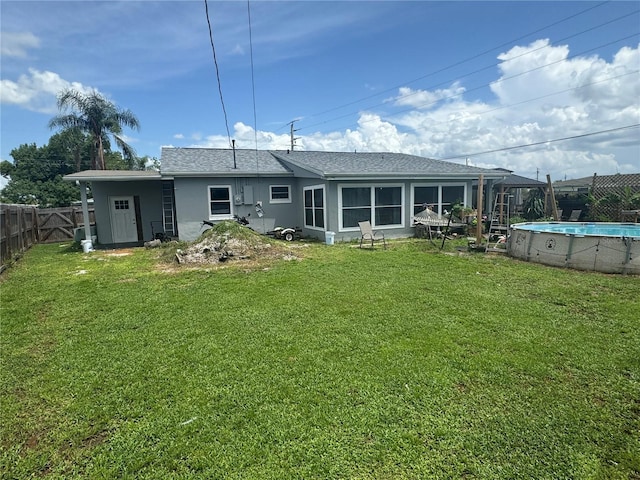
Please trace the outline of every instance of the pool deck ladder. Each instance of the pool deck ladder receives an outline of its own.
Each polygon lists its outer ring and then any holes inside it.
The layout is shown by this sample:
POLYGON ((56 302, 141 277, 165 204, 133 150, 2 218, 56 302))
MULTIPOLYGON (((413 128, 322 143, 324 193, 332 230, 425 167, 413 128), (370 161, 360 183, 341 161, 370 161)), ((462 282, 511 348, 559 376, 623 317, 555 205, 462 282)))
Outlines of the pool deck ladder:
POLYGON ((506 244, 509 228, 509 198, 506 191, 500 191, 496 196, 493 209, 491 213, 488 235, 487 246, 485 252, 495 252, 506 253, 506 244))

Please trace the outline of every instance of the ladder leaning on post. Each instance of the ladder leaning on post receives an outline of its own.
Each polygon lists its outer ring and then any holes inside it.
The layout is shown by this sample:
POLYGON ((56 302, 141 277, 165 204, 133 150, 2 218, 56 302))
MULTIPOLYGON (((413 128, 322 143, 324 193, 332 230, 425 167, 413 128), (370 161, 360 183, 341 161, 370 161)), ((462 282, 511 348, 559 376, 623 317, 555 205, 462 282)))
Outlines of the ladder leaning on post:
POLYGON ((495 200, 494 207, 491 214, 489 230, 488 231, 488 240, 486 252, 506 252, 506 243, 509 227, 509 205, 508 198, 504 190, 498 193, 495 200), (499 246, 504 244, 504 248, 499 246))

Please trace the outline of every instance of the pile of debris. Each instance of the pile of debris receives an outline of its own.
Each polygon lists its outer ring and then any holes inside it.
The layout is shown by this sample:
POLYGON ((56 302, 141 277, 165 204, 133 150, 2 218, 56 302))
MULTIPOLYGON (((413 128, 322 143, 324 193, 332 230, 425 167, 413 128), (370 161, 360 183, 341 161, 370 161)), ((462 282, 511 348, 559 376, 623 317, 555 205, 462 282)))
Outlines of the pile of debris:
POLYGON ((200 237, 186 248, 177 250, 175 257, 179 264, 214 264, 227 261, 270 258, 284 258, 291 255, 289 249, 278 244, 280 242, 270 243, 266 237, 234 221, 223 221, 206 230, 200 237))

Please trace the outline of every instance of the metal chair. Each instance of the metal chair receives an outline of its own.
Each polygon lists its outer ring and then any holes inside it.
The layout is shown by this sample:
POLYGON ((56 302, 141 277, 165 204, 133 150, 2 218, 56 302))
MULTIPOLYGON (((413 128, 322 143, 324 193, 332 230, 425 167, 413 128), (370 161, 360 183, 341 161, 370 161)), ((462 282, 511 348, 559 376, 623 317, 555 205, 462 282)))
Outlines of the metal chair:
POLYGON ((572 210, 571 214, 568 220, 568 221, 573 222, 577 222, 581 216, 582 210, 572 210))
POLYGON ((386 248, 386 241, 383 232, 379 231, 373 231, 370 221, 365 221, 363 222, 359 222, 360 232, 361 230, 360 248, 362 248, 362 244, 364 240, 370 241, 372 249, 374 246, 374 241, 378 241, 382 240, 383 244, 385 250, 386 248))

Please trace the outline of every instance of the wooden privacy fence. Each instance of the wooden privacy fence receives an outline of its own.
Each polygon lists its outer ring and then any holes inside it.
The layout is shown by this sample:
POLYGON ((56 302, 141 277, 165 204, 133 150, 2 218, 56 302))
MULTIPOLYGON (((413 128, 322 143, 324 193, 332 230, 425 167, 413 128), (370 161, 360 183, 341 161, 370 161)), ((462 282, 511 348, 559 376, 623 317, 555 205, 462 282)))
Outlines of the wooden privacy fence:
POLYGON ((37 208, 25 206, 0 205, 0 271, 4 270, 7 264, 17 256, 29 248, 38 241, 37 220, 37 208))
MULTIPOLYGON (((84 225, 83 213, 81 207, 68 207, 41 209, 33 206, 0 204, 0 271, 4 270, 5 266, 16 257, 36 243, 52 243, 72 240, 74 236, 74 230, 84 225)), ((94 208, 89 208, 89 218, 91 225, 95 224, 95 215, 94 208)))
MULTIPOLYGON (((38 222, 39 242, 44 243, 52 243, 66 241, 70 240, 74 238, 74 230, 84 225, 83 215, 81 207, 62 207, 58 208, 38 209, 38 222)), ((89 217, 91 226, 95 224, 95 213, 93 208, 89 208, 89 217)))

